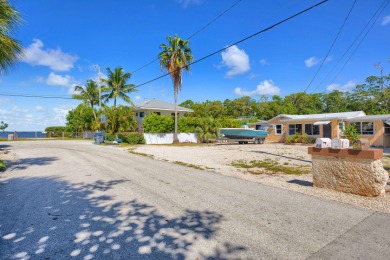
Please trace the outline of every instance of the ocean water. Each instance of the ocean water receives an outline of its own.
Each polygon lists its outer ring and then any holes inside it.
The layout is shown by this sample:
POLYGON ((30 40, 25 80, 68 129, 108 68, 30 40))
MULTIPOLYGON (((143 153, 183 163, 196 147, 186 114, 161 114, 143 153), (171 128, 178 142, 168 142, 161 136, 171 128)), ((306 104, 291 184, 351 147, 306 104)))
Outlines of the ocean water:
MULTIPOLYGON (((41 131, 17 131, 18 138, 45 138, 46 136, 46 134, 41 131)), ((8 134, 13 134, 16 132, 4 131, 5 132, 0 131, 0 138, 8 139, 8 134)))

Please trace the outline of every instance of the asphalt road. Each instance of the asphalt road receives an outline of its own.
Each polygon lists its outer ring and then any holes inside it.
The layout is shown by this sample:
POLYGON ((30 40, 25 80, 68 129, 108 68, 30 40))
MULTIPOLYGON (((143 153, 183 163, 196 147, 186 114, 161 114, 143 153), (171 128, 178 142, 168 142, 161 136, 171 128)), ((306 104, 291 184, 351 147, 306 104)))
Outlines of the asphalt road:
POLYGON ((0 143, 1 148, 14 150, 17 156, 16 163, 12 164, 6 172, 0 174, 0 259, 248 259, 390 259, 390 215, 375 212, 343 204, 225 176, 216 173, 198 170, 131 154, 114 147, 92 145, 91 142, 73 141, 33 141, 0 143))

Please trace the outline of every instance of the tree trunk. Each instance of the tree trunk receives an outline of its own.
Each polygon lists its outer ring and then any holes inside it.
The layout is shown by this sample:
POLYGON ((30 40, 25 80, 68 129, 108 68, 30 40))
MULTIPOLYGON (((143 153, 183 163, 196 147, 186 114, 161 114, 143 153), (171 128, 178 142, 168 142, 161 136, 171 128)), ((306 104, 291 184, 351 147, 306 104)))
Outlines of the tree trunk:
POLYGON ((173 139, 173 143, 179 143, 179 141, 177 135, 177 104, 178 94, 176 90, 174 90, 174 100, 175 116, 175 126, 173 139))

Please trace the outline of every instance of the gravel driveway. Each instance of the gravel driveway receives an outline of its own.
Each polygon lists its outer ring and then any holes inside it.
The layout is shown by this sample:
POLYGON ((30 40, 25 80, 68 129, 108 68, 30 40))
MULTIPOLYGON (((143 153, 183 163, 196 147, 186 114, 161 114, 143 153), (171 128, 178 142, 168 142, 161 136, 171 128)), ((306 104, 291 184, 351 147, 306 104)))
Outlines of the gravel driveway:
MULTIPOLYGON (((157 145, 145 145, 129 148, 135 152, 149 155, 156 159, 175 163, 176 162, 197 166, 210 171, 214 171, 225 175, 234 177, 285 189, 291 190, 305 194, 320 197, 386 213, 390 213, 390 182, 387 188, 388 191, 384 197, 371 198, 324 189, 314 188, 312 182, 312 177, 311 173, 298 175, 293 174, 264 174, 256 175, 249 173, 247 169, 238 168, 232 165, 232 161, 271 160, 287 167, 293 167, 305 169, 311 169, 311 155, 307 154, 308 146, 296 145, 286 145, 278 143, 269 143, 264 145, 248 144, 244 145, 234 144, 191 145, 187 146, 157 145)), ((385 150, 387 156, 383 159, 390 167, 390 158, 387 150, 385 150)))

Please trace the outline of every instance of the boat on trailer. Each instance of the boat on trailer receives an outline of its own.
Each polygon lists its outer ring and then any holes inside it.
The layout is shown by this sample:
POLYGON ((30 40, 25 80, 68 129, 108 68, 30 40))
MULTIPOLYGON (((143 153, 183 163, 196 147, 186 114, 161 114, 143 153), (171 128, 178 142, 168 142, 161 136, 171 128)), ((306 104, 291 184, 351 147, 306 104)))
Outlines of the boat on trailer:
POLYGON ((223 139, 228 140, 237 141, 240 143, 247 143, 251 141, 252 141, 257 144, 261 144, 264 143, 265 139, 268 135, 268 131, 264 130, 257 130, 244 125, 243 127, 239 128, 221 128, 219 129, 224 136, 225 137, 220 139, 223 139))

